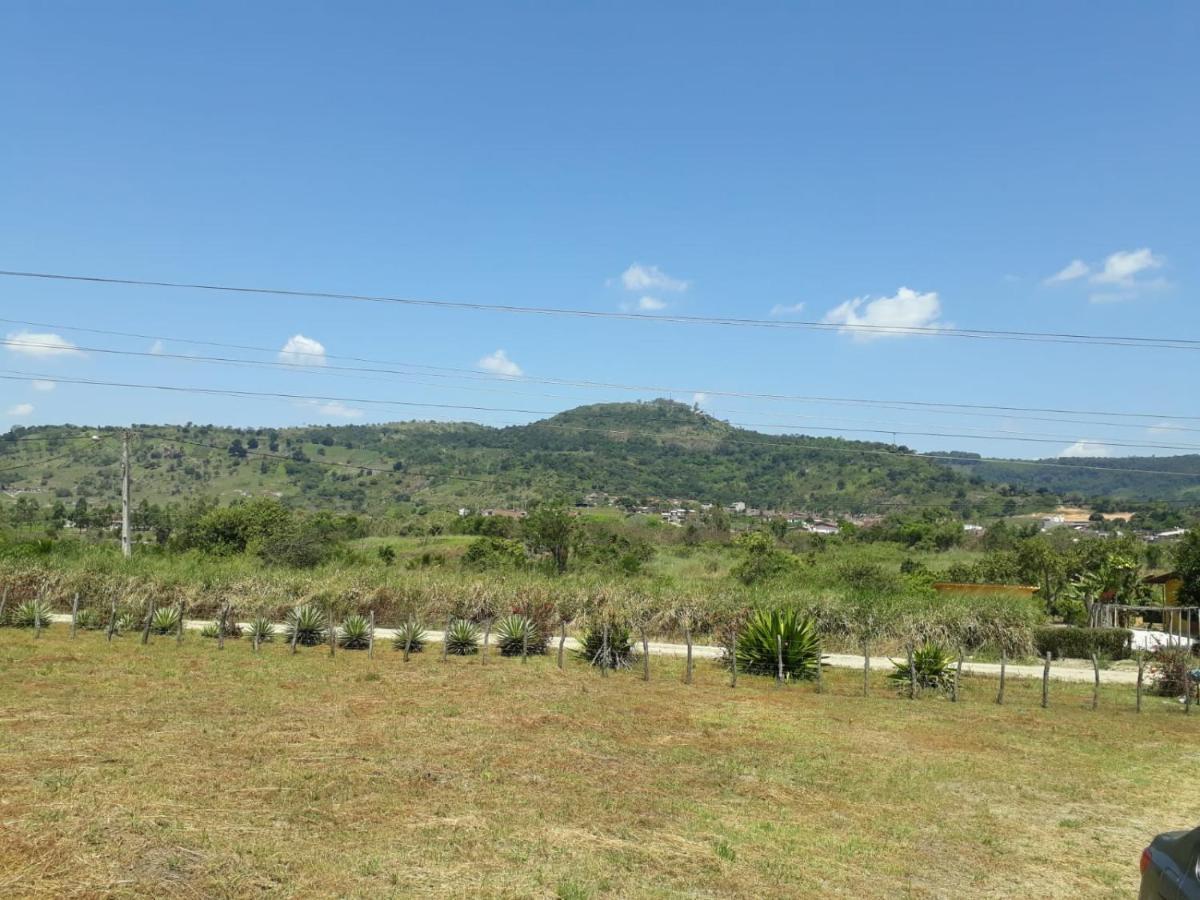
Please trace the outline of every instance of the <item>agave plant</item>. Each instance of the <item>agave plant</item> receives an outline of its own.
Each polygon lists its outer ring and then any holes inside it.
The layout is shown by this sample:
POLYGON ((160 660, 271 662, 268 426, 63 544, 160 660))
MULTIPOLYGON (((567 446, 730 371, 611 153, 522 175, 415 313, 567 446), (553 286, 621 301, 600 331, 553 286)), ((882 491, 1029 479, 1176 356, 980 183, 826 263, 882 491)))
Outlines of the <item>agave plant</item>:
POLYGON ((368 649, 371 633, 371 625, 367 618, 359 614, 351 614, 344 619, 338 631, 337 638, 339 645, 345 649, 357 650, 368 649))
POLYGON ((275 634, 275 627, 268 617, 261 616, 257 616, 250 622, 247 635, 251 640, 257 644, 268 642, 272 640, 275 634))
POLYGON ((403 651, 407 645, 410 651, 414 653, 422 651, 427 640, 426 630, 419 623, 410 620, 396 629, 393 641, 393 648, 398 651, 403 651))
POLYGON ((151 622, 151 632, 162 635, 174 633, 180 624, 181 613, 178 607, 160 607, 154 611, 151 622))
POLYGON ((31 628, 38 627, 45 628, 50 624, 52 612, 50 605, 39 599, 29 599, 19 604, 13 612, 10 621, 13 626, 18 627, 31 628))
POLYGON ((79 610, 76 619, 77 628, 84 630, 101 630, 107 627, 107 622, 96 610, 89 608, 79 610))
POLYGON ((596 666, 605 666, 611 669, 629 668, 634 661, 635 656, 629 628, 621 623, 608 626, 606 636, 604 627, 592 627, 584 636, 576 655, 584 661, 596 666))
POLYGON ((821 661, 820 641, 814 623, 795 610, 761 610, 752 615, 738 634, 736 653, 738 669, 744 673, 779 676, 781 659, 784 678, 809 679, 816 677, 821 661))
POLYGON ((220 630, 219 625, 216 621, 206 623, 201 630, 201 638, 214 639, 219 638, 220 630))
MULTIPOLYGON (((220 636, 220 627, 219 620, 215 620, 204 625, 201 631, 201 637, 216 639, 220 636)), ((240 638, 242 635, 242 629, 241 625, 231 619, 225 623, 224 633, 227 638, 240 638)))
POLYGON ((303 604, 289 611, 285 624, 285 633, 289 642, 294 640, 298 645, 313 646, 323 643, 327 637, 327 617, 322 610, 311 604, 303 604))
POLYGON ((453 621, 445 635, 446 648, 448 653, 456 655, 470 655, 478 652, 479 642, 479 632, 477 627, 468 620, 459 619, 453 621))
POLYGON ((911 670, 906 658, 903 662, 893 662, 895 669, 888 678, 903 688, 912 685, 911 672, 915 669, 917 686, 921 688, 948 689, 953 679, 954 665, 952 658, 939 644, 926 644, 913 651, 913 665, 911 670))
POLYGON ((546 650, 546 638, 540 634, 536 624, 530 619, 521 615, 513 614, 500 619, 496 625, 497 644, 503 656, 519 656, 526 652, 530 654, 544 654, 546 650))

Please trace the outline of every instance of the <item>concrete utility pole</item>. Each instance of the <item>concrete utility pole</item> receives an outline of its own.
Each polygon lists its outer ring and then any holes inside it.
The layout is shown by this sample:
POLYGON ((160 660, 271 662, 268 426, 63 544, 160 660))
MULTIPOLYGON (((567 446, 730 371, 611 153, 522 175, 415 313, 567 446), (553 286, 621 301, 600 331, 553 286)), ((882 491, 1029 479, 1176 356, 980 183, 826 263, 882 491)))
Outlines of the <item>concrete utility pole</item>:
POLYGON ((123 557, 129 559, 131 555, 130 506, 130 496, 131 488, 129 450, 130 432, 126 429, 122 435, 122 516, 121 539, 123 557))

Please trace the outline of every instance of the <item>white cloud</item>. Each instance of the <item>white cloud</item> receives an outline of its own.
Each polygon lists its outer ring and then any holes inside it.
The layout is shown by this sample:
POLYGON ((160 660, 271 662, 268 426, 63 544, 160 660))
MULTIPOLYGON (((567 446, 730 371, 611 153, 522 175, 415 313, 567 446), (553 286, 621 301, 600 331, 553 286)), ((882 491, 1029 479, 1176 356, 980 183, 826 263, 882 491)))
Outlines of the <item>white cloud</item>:
MULTIPOLYGON (((156 339, 151 345, 148 352, 155 355, 161 354, 165 352, 165 347, 162 340, 156 339)), ((287 348, 285 344, 285 351, 287 348)))
POLYGON ((41 358, 59 356, 82 355, 75 344, 55 333, 38 333, 26 331, 8 333, 5 339, 9 342, 6 346, 9 351, 17 354, 41 358))
POLYGON ((32 387, 35 391, 48 392, 55 390, 56 386, 56 382, 47 380, 36 379, 31 382, 32 387))
POLYGON ((521 376, 523 372, 519 365, 509 358, 505 350, 498 349, 493 353, 483 357, 477 363, 479 368, 495 374, 512 377, 521 376))
POLYGON ((1110 284, 1126 286, 1132 286, 1137 275, 1143 271, 1160 268, 1165 262, 1164 258, 1156 255, 1147 247, 1131 251, 1118 251, 1111 254, 1105 259, 1102 270, 1092 275, 1091 281, 1098 284, 1110 284))
POLYGON ((15 417, 22 417, 30 415, 34 412, 34 406, 29 403, 20 403, 10 407, 7 411, 7 415, 15 417))
POLYGON ((692 403, 696 406, 702 406, 707 402, 709 398, 707 394, 703 392, 695 392, 692 397, 692 403))
POLYGON ((823 319, 825 323, 849 326, 846 331, 853 334, 855 339, 863 341, 881 337, 900 336, 912 332, 879 330, 873 329, 936 329, 949 326, 938 321, 941 314, 940 301, 936 292, 919 293, 902 286, 894 296, 870 300, 865 297, 848 300, 828 312, 823 319))
POLYGON ((774 305, 770 311, 770 315, 774 317, 791 315, 795 315, 803 312, 805 305, 802 301, 791 305, 778 304, 774 305))
POLYGON ((340 401, 329 401, 325 402, 318 402, 315 409, 321 414, 337 418, 354 419, 361 418, 364 414, 363 410, 345 405, 340 401))
POLYGON ((1089 266, 1083 261, 1079 259, 1074 259, 1058 272, 1044 280, 1044 284, 1056 284, 1074 280, 1085 276, 1089 274, 1091 270, 1089 266))
POLYGON ((325 366, 326 362, 324 346, 320 342, 298 333, 288 339, 278 354, 278 359, 282 362, 295 365, 325 366))
POLYGON ((1112 455, 1111 448, 1086 439, 1082 439, 1065 448, 1057 455, 1061 458, 1089 458, 1108 457, 1112 455))
POLYGON ((686 290, 688 286, 688 281, 674 278, 661 271, 656 265, 644 266, 639 263, 634 263, 625 270, 620 277, 623 287, 630 291, 644 291, 655 290, 671 292, 681 292, 686 290))
POLYGON ((663 300, 650 296, 642 296, 636 303, 628 302, 624 302, 620 304, 620 309, 627 312, 635 311, 642 312, 657 312, 666 309, 668 304, 663 300))

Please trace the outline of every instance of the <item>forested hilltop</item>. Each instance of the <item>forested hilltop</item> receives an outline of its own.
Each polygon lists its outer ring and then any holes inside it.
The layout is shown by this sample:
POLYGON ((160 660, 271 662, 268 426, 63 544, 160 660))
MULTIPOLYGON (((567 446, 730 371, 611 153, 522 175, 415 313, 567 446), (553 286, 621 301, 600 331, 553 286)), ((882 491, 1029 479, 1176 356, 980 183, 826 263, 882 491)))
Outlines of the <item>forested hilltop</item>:
MULTIPOLYGON (((1049 508, 1058 498, 1057 482, 1035 483, 1036 468, 1013 466, 1012 478, 994 484, 997 469, 978 469, 979 462, 951 466, 891 445, 822 437, 770 435, 737 428, 683 404, 659 399, 653 402, 586 405, 529 425, 499 428, 463 423, 415 422, 292 428, 237 429, 210 425, 134 425, 131 449, 135 500, 159 504, 215 497, 226 503, 245 496, 275 496, 296 507, 377 514, 413 507, 519 507, 539 498, 558 496, 576 502, 594 492, 629 505, 672 499, 828 514, 865 514, 934 507, 964 516, 999 516, 1049 508)), ((0 484, 6 504, 23 497, 44 507, 61 501, 69 509, 82 498, 94 507, 119 501, 121 463, 120 429, 65 425, 14 430, 0 438, 0 484)))

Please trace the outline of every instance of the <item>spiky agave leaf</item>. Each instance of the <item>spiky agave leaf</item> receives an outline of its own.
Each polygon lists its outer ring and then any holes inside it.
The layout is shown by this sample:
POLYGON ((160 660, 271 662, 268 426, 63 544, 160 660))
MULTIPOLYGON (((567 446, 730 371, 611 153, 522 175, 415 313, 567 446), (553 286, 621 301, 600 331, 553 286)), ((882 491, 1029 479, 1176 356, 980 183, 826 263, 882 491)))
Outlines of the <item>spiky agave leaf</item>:
MULTIPOLYGON (((954 666, 951 656, 939 645, 930 643, 914 650, 912 667, 916 672, 917 687, 926 688, 947 689, 952 682, 954 666)), ((888 677, 895 682, 902 688, 911 685, 911 671, 906 657, 902 662, 892 661, 896 669, 888 677)))
POLYGON ((161 607, 155 610, 151 622, 151 631, 160 635, 175 633, 180 621, 180 610, 176 607, 161 607))
POLYGON ((337 637, 339 645, 345 649, 357 650, 367 649, 369 644, 371 627, 367 617, 357 614, 353 614, 346 617, 339 628, 337 637))
POLYGON ((546 640, 540 633, 535 623, 525 616, 514 614, 500 619, 495 626, 497 644, 503 656, 521 656, 526 647, 529 654, 540 654, 546 652, 546 640))
POLYGON ((19 604, 13 612, 10 621, 13 626, 27 628, 41 627, 46 629, 51 623, 52 610, 49 604, 37 598, 26 600, 19 604))
POLYGON ((752 615, 740 631, 737 644, 737 663, 740 671, 751 674, 778 676, 781 654, 784 678, 807 679, 814 678, 821 663, 820 640, 813 622, 795 610, 760 610, 752 615))
POLYGON ((426 632, 423 626, 413 620, 403 624, 395 630, 395 635, 393 639, 393 648, 398 651, 403 651, 407 643, 411 653, 422 652, 427 640, 426 632))
POLYGON ((448 653, 456 655, 470 655, 478 652, 479 642, 479 632, 477 627, 468 620, 459 619, 452 622, 445 636, 446 646, 448 653))
POLYGON ((275 634, 275 627, 269 618, 262 616, 257 616, 250 622, 248 630, 248 636, 252 641, 256 641, 261 644, 272 640, 275 634))
POLYGON ((289 642, 295 637, 295 642, 302 645, 311 646, 323 643, 327 637, 327 618, 324 612, 316 606, 311 604, 303 604, 289 611, 285 624, 285 633, 289 642))
POLYGON ((607 648, 605 648, 605 635, 603 626, 594 626, 587 631, 582 640, 580 648, 574 652, 580 659, 592 665, 599 666, 605 665, 612 669, 628 668, 632 665, 636 657, 631 638, 630 629, 625 624, 613 624, 608 627, 607 640, 607 648))

